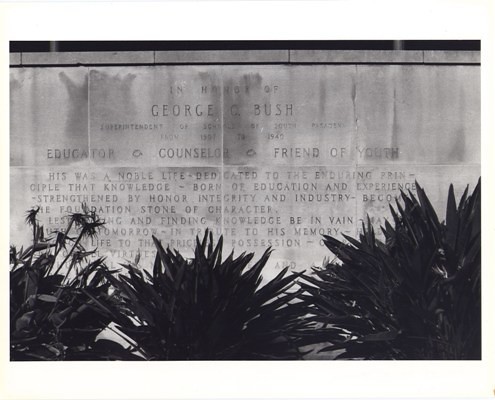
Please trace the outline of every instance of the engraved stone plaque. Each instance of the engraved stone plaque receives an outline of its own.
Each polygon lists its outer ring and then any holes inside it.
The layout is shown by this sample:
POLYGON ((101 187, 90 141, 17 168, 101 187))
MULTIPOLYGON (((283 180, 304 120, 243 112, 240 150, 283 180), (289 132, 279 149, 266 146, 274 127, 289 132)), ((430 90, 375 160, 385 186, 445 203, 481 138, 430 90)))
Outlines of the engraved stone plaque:
POLYGON ((402 190, 415 192, 416 181, 425 188, 440 218, 444 217, 448 186, 452 182, 459 196, 468 183, 474 188, 480 174, 480 81, 478 65, 369 64, 323 65, 183 65, 64 67, 18 67, 11 69, 10 123, 11 153, 11 243, 27 244, 30 238, 23 226, 26 209, 40 205, 40 219, 48 233, 65 225, 67 216, 85 203, 107 222, 94 246, 113 263, 134 259, 139 250, 142 266, 150 269, 155 252, 152 237, 191 256, 195 237, 209 228, 217 238, 223 234, 227 251, 254 252, 259 255, 270 246, 274 250, 266 273, 267 280, 285 266, 293 270, 306 270, 332 256, 322 243, 322 235, 356 237, 367 214, 377 226, 390 216, 389 205, 402 190))

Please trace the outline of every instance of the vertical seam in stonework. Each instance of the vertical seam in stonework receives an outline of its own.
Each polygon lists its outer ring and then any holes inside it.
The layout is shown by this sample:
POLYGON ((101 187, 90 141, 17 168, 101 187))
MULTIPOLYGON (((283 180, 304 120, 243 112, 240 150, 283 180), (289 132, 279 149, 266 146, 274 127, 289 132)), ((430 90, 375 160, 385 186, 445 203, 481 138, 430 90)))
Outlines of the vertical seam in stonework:
MULTIPOLYGON (((88 154, 91 154, 91 140, 90 135, 91 137, 90 130, 90 67, 87 67, 87 126, 88 146, 88 154)), ((93 166, 91 159, 91 157, 88 157, 88 163, 90 167, 93 166)))
POLYGON ((224 155, 224 150, 225 152, 224 145, 224 67, 219 68, 221 72, 220 76, 221 80, 221 105, 220 109, 221 117, 220 121, 221 131, 221 166, 220 170, 221 174, 221 213, 220 230, 222 237, 224 234, 224 174, 224 162, 225 164, 224 155))
MULTIPOLYGON (((355 77, 353 81, 353 109, 355 127, 354 128, 355 135, 354 148, 355 155, 354 158, 355 172, 357 177, 358 167, 358 156, 356 153, 358 145, 359 136, 358 127, 358 122, 356 102, 357 98, 357 90, 359 69, 357 64, 355 64, 355 77)), ((355 229, 354 234, 357 238, 358 230, 358 225, 357 221, 358 217, 358 202, 357 185, 356 181, 354 187, 355 194, 354 198, 355 206, 355 229)))

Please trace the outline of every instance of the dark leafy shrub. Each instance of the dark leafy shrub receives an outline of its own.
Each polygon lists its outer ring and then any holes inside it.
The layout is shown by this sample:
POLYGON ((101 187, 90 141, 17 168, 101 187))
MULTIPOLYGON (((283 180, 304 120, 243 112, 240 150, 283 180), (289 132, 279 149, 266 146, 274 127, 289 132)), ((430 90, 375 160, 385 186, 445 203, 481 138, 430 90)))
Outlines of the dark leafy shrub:
POLYGON ((395 226, 387 222, 382 228, 385 238, 384 242, 377 239, 369 220, 358 240, 346 236, 348 244, 328 236, 324 238, 326 245, 341 262, 333 262, 314 272, 316 276, 305 276, 302 285, 306 292, 299 297, 312 307, 312 323, 323 325, 321 331, 332 344, 322 351, 341 350, 339 358, 354 359, 481 359, 481 234, 480 223, 481 206, 480 195, 481 190, 479 181, 472 194, 466 189, 457 207, 452 185, 449 190, 446 218, 441 224, 423 189, 417 184, 417 198, 410 192, 401 196, 402 202, 397 201, 395 210, 390 206, 395 226))
POLYGON ((96 340, 97 336, 102 332, 110 321, 108 317, 98 310, 98 299, 109 301, 108 289, 110 285, 105 277, 109 273, 101 257, 89 262, 89 256, 93 255, 95 251, 86 251, 80 242, 86 237, 94 236, 102 223, 95 214, 90 212, 84 207, 84 213, 72 214, 68 226, 64 232, 59 231, 49 238, 45 238, 43 228, 38 224, 36 216, 39 209, 30 210, 26 220, 32 228, 33 244, 25 250, 18 251, 12 246, 10 253, 10 348, 11 360, 72 360, 95 359, 117 359, 128 356, 126 350, 118 344, 108 340, 96 340), (76 237, 70 236, 74 230, 78 232, 76 237))
POLYGON ((301 305, 290 303, 299 293, 289 291, 299 274, 286 275, 287 269, 282 270, 274 279, 261 286, 262 278, 261 274, 270 254, 270 249, 251 267, 247 268, 254 255, 242 253, 237 259, 232 253, 222 261, 222 237, 215 246, 211 233, 207 232, 201 242, 197 237, 194 258, 186 259, 179 252, 164 248, 158 240, 154 237, 157 253, 152 273, 140 269, 136 265, 125 265, 128 275, 108 276, 121 297, 123 306, 106 305, 116 325, 143 358, 147 360, 223 360, 284 359, 297 359, 302 357, 299 347, 305 344, 304 334, 307 323, 298 318, 305 312, 301 305))

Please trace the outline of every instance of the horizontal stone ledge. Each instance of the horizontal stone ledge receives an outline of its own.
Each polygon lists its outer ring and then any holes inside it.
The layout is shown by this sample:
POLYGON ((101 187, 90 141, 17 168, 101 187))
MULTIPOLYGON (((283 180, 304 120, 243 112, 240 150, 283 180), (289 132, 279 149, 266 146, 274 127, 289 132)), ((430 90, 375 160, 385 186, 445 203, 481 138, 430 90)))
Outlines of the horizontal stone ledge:
POLYGON ((215 50, 211 51, 201 50, 199 51, 135 51, 113 52, 66 52, 10 53, 10 65, 14 66, 21 65, 25 66, 36 65, 91 65, 182 64, 211 64, 234 63, 245 64, 268 63, 335 64, 375 63, 388 64, 479 64, 481 60, 480 51, 435 51, 355 50, 227 50, 215 50))
POLYGON ((423 63, 423 51, 369 50, 290 50, 290 62, 293 63, 378 63, 423 63))
POLYGON ((154 60, 154 55, 152 51, 135 52, 130 50, 125 52, 54 52, 32 53, 22 53, 22 65, 54 65, 107 64, 153 64, 154 60))
POLYGON ((200 50, 198 51, 155 51, 155 63, 160 64, 170 64, 211 63, 286 63, 290 60, 288 50, 220 50, 206 51, 200 50))
POLYGON ((131 51, 125 52, 92 52, 22 53, 22 64, 21 62, 20 53, 11 53, 19 55, 19 59, 11 56, 11 65, 17 65, 21 64, 25 66, 34 65, 93 65, 103 64, 107 65, 118 64, 186 64, 221 63, 288 63, 288 50, 229 50, 225 51, 219 50, 217 51, 151 51, 135 52, 131 51))
POLYGON ((481 55, 479 51, 424 51, 424 63, 433 64, 479 64, 481 61, 481 55))

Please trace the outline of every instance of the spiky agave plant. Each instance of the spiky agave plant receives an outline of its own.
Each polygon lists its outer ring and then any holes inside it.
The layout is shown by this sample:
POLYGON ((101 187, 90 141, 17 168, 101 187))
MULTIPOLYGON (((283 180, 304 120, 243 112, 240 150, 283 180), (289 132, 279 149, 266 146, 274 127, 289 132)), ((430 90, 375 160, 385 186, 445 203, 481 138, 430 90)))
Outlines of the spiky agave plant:
POLYGON ((417 199, 411 192, 401 194, 402 202, 396 202, 397 211, 390 207, 395 226, 387 222, 382 229, 386 241, 377 240, 369 220, 358 240, 346 236, 347 244, 326 235, 324 244, 340 259, 313 273, 317 276, 305 276, 302 285, 306 292, 299 297, 312 308, 313 324, 322 324, 327 341, 333 343, 322 351, 342 350, 338 358, 353 359, 481 359, 481 276, 480 181, 471 195, 466 188, 457 207, 452 184, 449 190, 446 219, 441 224, 424 190, 417 184, 417 199))
POLYGON ((255 255, 244 253, 234 259, 233 251, 226 259, 222 259, 222 236, 215 246, 212 235, 207 230, 201 242, 197 237, 194 258, 186 259, 179 252, 164 248, 158 240, 153 237, 157 250, 152 274, 133 265, 125 265, 128 275, 108 276, 121 298, 124 306, 118 307, 108 305, 118 329, 145 360, 214 360, 297 359, 303 356, 298 347, 307 343, 303 334, 308 324, 299 317, 305 313, 300 304, 291 304, 299 292, 290 290, 300 274, 286 275, 287 269, 282 270, 274 279, 261 286, 263 269, 270 255, 270 250, 266 251, 254 265, 247 267, 255 255))
POLYGON ((84 206, 82 213, 71 214, 67 228, 63 231, 55 232, 53 236, 45 238, 43 228, 37 221, 38 207, 30 210, 26 219, 32 230, 33 243, 29 248, 17 251, 13 245, 10 252, 10 350, 11 360, 70 360, 93 359, 119 359, 128 356, 126 350, 118 344, 108 340, 96 340, 97 336, 102 332, 110 321, 97 307, 96 303, 100 298, 110 302, 108 293, 109 283, 105 277, 108 271, 102 258, 88 259, 95 251, 86 251, 81 242, 86 236, 94 236, 103 222, 84 206))

